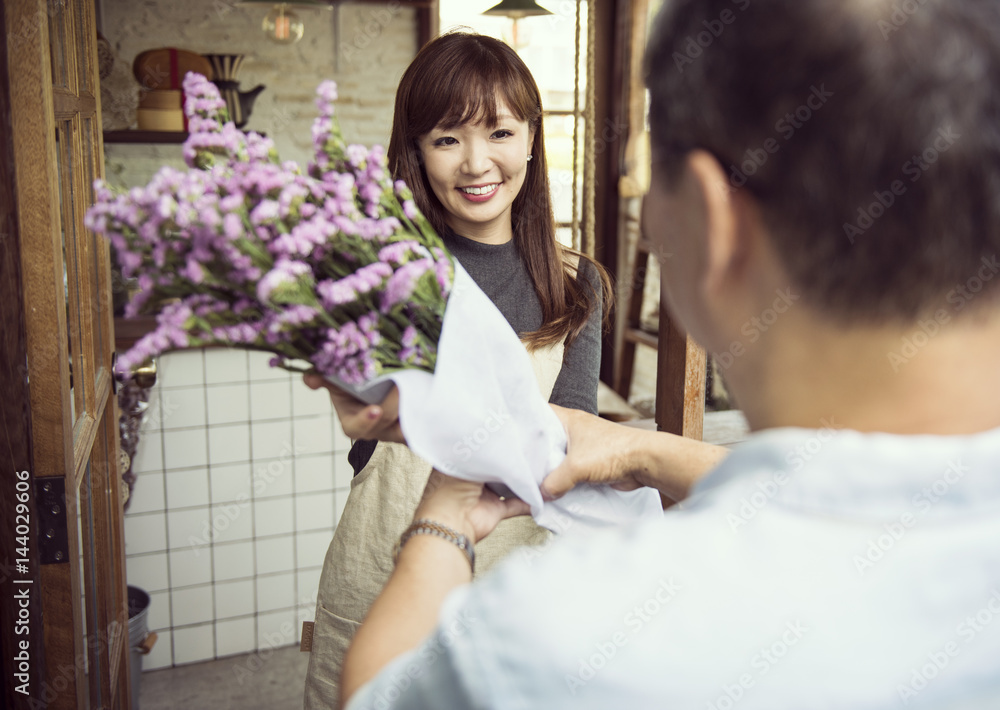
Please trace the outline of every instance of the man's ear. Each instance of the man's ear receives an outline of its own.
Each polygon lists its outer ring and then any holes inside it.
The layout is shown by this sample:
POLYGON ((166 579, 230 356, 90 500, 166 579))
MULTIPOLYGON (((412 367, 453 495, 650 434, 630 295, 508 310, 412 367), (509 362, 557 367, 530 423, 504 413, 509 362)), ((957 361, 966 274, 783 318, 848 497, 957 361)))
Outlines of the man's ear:
POLYGON ((704 267, 701 286, 703 296, 710 299, 731 284, 733 278, 741 277, 747 254, 747 239, 749 235, 741 218, 746 215, 743 195, 731 186, 721 165, 715 157, 703 150, 694 150, 687 157, 689 173, 699 193, 703 207, 704 229, 704 267))

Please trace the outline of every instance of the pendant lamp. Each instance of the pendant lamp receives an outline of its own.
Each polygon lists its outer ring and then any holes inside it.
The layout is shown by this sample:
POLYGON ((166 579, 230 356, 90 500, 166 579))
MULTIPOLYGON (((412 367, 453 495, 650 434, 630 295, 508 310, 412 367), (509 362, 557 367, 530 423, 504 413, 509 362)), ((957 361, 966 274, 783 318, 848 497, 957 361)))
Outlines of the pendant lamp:
POLYGON ((236 4, 240 6, 255 5, 272 5, 271 11, 264 17, 261 27, 265 35, 272 41, 279 44, 292 44, 300 40, 304 34, 305 24, 291 8, 296 6, 310 8, 318 7, 332 10, 332 3, 328 0, 295 0, 291 2, 276 2, 272 0, 242 0, 236 4))
POLYGON ((540 6, 533 0, 502 0, 500 3, 483 12, 484 15, 501 16, 509 17, 515 20, 531 16, 550 15, 554 13, 540 6))

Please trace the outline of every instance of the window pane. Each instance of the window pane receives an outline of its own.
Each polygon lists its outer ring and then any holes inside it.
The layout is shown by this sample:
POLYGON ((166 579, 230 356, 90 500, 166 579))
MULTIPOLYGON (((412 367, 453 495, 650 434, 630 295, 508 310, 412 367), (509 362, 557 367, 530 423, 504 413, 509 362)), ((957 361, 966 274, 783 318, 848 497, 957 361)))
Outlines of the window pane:
MULTIPOLYGON (((92 368, 95 372, 100 370, 105 361, 105 344, 104 319, 106 315, 102 309, 108 284, 101 281, 101 266, 103 261, 104 245, 99 237, 94 233, 88 233, 83 237, 90 240, 90 252, 92 264, 91 273, 92 282, 91 289, 92 326, 95 351, 93 355, 92 368)), ((94 193, 93 184, 97 174, 96 149, 98 138, 96 131, 96 123, 92 118, 83 119, 82 137, 84 182, 83 187, 85 204, 90 205, 94 204, 94 193)))
MULTIPOLYGON (((519 54, 531 71, 542 95, 543 110, 574 110, 574 84, 573 59, 575 55, 575 22, 576 2, 569 0, 547 3, 553 15, 526 19, 518 21, 519 54)), ((586 104, 587 2, 583 2, 581 7, 580 52, 580 65, 579 110, 583 111, 586 104)))
MULTIPOLYGON (((576 0, 542 0, 539 5, 551 11, 551 15, 527 17, 514 22, 511 18, 481 15, 484 11, 497 4, 498 0, 439 0, 440 26, 442 31, 458 28, 465 28, 500 39, 515 48, 532 73, 541 92, 543 110, 573 110, 575 38, 576 0)), ((581 76, 580 93, 580 109, 585 105, 586 78, 587 2, 583 2, 581 8, 580 59, 581 76)))
POLYGON ((77 85, 79 94, 85 94, 95 95, 96 93, 91 72, 90 61, 91 53, 96 42, 96 35, 91 16, 94 7, 93 3, 83 2, 75 6, 76 21, 74 23, 76 36, 75 41, 77 48, 77 85))
POLYGON ((69 16, 69 9, 65 0, 48 0, 48 20, 52 78, 54 88, 71 89, 69 82, 67 43, 68 38, 67 31, 69 16))
MULTIPOLYGON (((575 122, 572 116, 560 116, 545 116, 543 121, 549 177, 556 222, 573 222, 573 138, 575 122)), ((577 170, 581 178, 577 182, 577 218, 581 215, 583 162, 582 155, 583 119, 579 120, 581 144, 578 148, 577 170)))
POLYGON ((556 229, 556 238, 559 243, 567 247, 576 248, 573 242, 573 238, 572 229, 568 227, 560 227, 556 229))
POLYGON ((72 121, 60 121, 57 127, 57 159, 59 192, 64 263, 64 284, 67 312, 67 336, 69 343, 68 353, 71 384, 71 418, 74 423, 86 410, 84 379, 85 362, 82 351, 82 337, 80 311, 81 306, 80 297, 76 225, 72 176, 74 167, 73 154, 73 138, 74 134, 72 121))

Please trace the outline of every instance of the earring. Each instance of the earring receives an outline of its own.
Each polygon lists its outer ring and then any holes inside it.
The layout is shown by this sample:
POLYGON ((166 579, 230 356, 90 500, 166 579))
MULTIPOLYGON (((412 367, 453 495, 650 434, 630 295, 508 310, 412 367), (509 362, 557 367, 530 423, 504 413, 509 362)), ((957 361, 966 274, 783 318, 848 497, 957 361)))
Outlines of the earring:
POLYGON ((533 157, 530 153, 527 157, 527 161, 531 161, 533 157))

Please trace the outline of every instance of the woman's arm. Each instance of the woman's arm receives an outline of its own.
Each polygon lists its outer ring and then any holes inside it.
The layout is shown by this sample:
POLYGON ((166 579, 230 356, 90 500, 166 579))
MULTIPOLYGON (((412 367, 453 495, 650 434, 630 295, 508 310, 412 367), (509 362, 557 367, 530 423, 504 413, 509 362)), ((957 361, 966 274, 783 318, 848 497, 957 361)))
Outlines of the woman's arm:
POLYGON ((597 414, 597 393, 601 360, 603 311, 602 284, 595 268, 588 260, 581 259, 579 271, 581 281, 592 290, 596 297, 596 302, 583 329, 575 340, 565 349, 562 367, 549 399, 550 403, 569 408, 597 414))
MULTIPOLYGON (((430 535, 418 535, 409 539, 401 550, 394 570, 382 592, 373 605, 348 650, 341 678, 341 705, 345 704, 354 693, 396 657, 418 646, 433 630, 445 599, 452 590, 471 581, 471 569, 465 552, 448 540, 430 535)), ((530 512, 529 506, 518 499, 502 500, 480 483, 457 480, 433 470, 414 519, 428 519, 453 529, 475 543, 490 533, 502 519, 530 512)))

